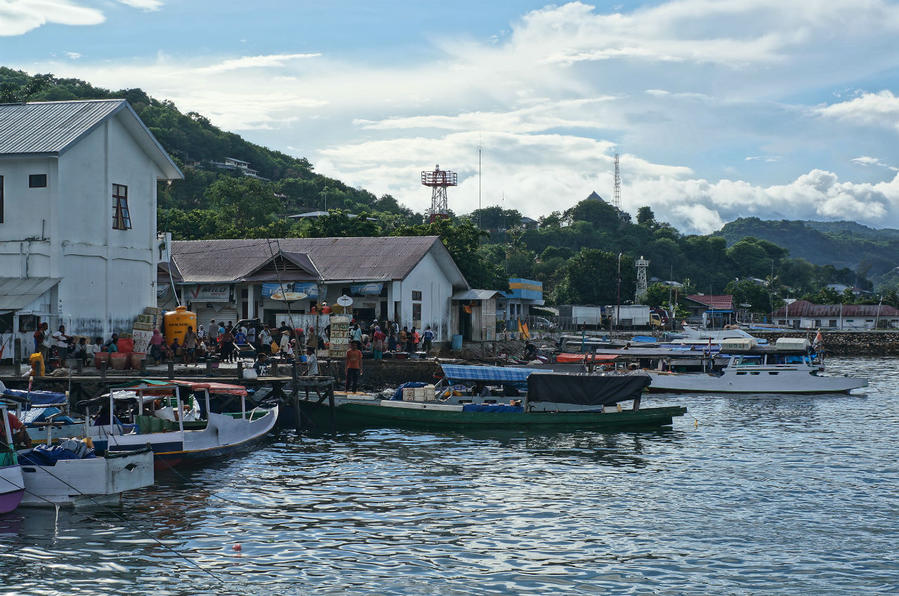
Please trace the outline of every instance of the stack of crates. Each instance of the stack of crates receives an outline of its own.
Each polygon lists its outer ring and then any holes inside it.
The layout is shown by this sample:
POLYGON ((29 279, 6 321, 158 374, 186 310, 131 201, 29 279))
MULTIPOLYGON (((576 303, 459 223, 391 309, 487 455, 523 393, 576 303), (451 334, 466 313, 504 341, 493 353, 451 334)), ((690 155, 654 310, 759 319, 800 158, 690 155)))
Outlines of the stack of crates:
POLYGON ((134 341, 134 350, 137 352, 147 352, 153 329, 162 329, 163 310, 155 307, 145 307, 142 314, 138 315, 133 324, 133 330, 132 337, 134 341))

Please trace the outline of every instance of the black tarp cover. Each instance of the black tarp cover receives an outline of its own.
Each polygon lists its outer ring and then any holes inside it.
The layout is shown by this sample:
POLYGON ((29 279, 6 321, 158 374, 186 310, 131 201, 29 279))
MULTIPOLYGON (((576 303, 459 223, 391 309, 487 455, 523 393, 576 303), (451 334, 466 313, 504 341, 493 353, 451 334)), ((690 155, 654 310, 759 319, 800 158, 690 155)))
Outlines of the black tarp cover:
POLYGON ((612 375, 608 376, 555 373, 542 373, 533 373, 528 376, 528 401, 532 402, 536 401, 585 405, 609 405, 639 397, 645 387, 649 386, 651 380, 648 375, 612 375))

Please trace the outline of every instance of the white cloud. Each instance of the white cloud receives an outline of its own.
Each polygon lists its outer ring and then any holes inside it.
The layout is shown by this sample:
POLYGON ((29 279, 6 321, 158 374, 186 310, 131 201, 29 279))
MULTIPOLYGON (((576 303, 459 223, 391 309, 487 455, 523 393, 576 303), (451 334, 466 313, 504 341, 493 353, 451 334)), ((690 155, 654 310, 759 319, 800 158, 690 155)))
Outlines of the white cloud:
POLYGON ((135 8, 142 9, 146 11, 155 11, 160 9, 163 4, 162 0, 117 0, 122 4, 135 8))
POLYGON ((746 156, 743 161, 760 161, 768 163, 772 163, 776 162, 780 160, 780 156, 760 155, 756 156, 746 156))
POLYGON ((46 24, 59 24, 77 26, 98 25, 106 20, 101 11, 67 0, 4 0, 0 5, 0 36, 16 36, 21 35, 46 24))
POLYGON ((895 96, 890 90, 883 90, 876 93, 864 93, 850 100, 816 108, 815 112, 820 116, 853 123, 888 128, 899 131, 899 97, 895 96))
POLYGON ((853 163, 864 166, 876 166, 886 168, 895 171, 899 171, 899 168, 890 165, 877 158, 869 156, 861 156, 849 160, 853 163))
POLYGON ((81 58, 82 56, 80 53, 76 52, 69 51, 65 53, 68 58, 72 60, 77 60, 81 58))
POLYGON ((249 56, 231 59, 199 69, 201 72, 216 73, 242 69, 268 68, 281 67, 292 61, 313 58, 321 56, 321 53, 296 53, 292 54, 280 54, 249 56))

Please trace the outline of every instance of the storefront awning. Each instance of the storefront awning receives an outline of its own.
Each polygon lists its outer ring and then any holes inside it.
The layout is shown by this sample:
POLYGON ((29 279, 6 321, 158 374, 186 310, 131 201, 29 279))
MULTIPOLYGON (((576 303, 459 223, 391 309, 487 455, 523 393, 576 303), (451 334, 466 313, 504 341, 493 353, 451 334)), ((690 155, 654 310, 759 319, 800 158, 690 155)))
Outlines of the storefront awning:
POLYGON ((24 278, 12 278, 0 277, 0 312, 7 311, 17 311, 21 310, 36 300, 59 283, 61 279, 44 277, 24 278))

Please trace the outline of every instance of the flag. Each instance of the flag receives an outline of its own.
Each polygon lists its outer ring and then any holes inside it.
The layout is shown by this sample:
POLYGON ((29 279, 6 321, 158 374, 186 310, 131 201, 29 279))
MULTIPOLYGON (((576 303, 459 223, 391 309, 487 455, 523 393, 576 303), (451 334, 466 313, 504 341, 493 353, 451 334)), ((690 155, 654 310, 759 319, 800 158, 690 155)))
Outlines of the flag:
POLYGON ((528 326, 526 322, 522 324, 522 328, 523 334, 525 339, 530 339, 529 327, 528 326))

